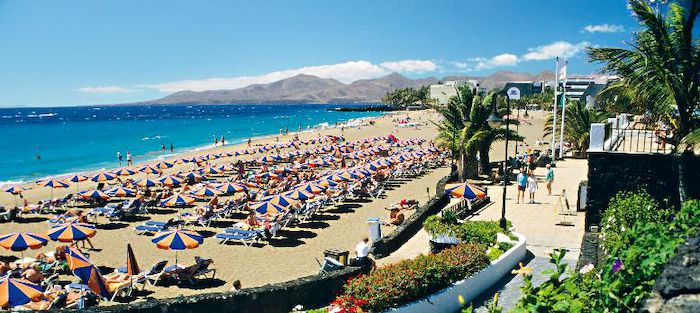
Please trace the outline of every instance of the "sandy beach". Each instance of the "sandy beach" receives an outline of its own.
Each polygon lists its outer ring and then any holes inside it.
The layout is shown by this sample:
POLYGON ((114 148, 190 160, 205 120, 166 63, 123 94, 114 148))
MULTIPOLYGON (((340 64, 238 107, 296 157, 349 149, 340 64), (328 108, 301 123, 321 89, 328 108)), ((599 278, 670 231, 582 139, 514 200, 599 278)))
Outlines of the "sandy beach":
MULTIPOLYGON (((208 227, 191 227, 205 236, 205 241, 199 248, 180 252, 178 258, 180 264, 192 264, 194 255, 213 259, 216 270, 216 279, 203 281, 195 287, 177 286, 148 288, 139 298, 149 297, 162 298, 206 292, 230 290, 232 280, 240 280, 244 288, 285 281, 304 276, 318 273, 319 266, 316 260, 322 258, 324 249, 333 248, 352 251, 356 243, 368 233, 367 219, 371 217, 387 218, 388 212, 384 208, 405 198, 414 198, 423 203, 432 195, 437 181, 448 174, 448 168, 440 168, 418 178, 387 190, 386 197, 366 202, 349 202, 335 208, 330 207, 305 223, 281 230, 278 237, 261 247, 247 247, 236 244, 222 245, 211 236, 245 217, 241 214, 229 220, 223 220, 208 227)), ((164 259, 174 262, 176 253, 157 249, 148 236, 137 235, 133 228, 143 222, 109 222, 104 218, 100 218, 97 233, 92 240, 97 250, 91 252, 91 258, 95 264, 102 266, 104 274, 126 263, 126 242, 131 244, 142 268, 148 268, 156 261, 164 259)), ((401 112, 375 118, 375 125, 341 129, 335 128, 299 133, 301 139, 312 138, 321 135, 343 135, 349 140, 392 134, 401 139, 421 137, 431 141, 436 135, 436 127, 429 121, 436 121, 440 118, 434 111, 401 112), (391 120, 409 115, 413 121, 424 124, 419 127, 399 127, 391 120)), ((44 233, 50 227, 45 221, 51 215, 40 215, 28 214, 23 221, 0 224, 0 233, 19 231, 44 233)), ((25 197, 32 203, 50 197, 51 190, 34 185, 32 189, 25 192, 25 197)), ((184 210, 164 209, 145 217, 158 221, 166 221, 184 210)), ((245 149, 247 144, 226 146, 181 156, 245 149)), ((286 141, 294 137, 294 132, 284 136, 275 136, 254 140, 253 145, 271 143, 278 137, 279 141, 286 141)), ((4 192, 0 197, 0 204, 13 207, 16 198, 4 192)), ((75 193, 77 186, 71 185, 68 189, 54 189, 54 197, 61 197, 68 193, 75 193)), ((182 164, 166 170, 165 174, 183 170, 192 170, 192 164, 182 164)), ((217 165, 237 161, 236 157, 216 159, 217 165)), ((81 190, 94 188, 94 182, 84 182, 79 185, 81 190)), ((17 252, 3 251, 3 256, 20 256, 17 252)), ((44 250, 51 250, 57 244, 52 242, 44 250)), ((132 178, 139 179, 145 176, 139 173, 132 178)), ((27 251, 24 255, 32 255, 38 251, 27 251)), ((64 280, 75 280, 70 276, 63 276, 64 280)), ((390 232, 391 228, 385 228, 383 232, 390 232)))

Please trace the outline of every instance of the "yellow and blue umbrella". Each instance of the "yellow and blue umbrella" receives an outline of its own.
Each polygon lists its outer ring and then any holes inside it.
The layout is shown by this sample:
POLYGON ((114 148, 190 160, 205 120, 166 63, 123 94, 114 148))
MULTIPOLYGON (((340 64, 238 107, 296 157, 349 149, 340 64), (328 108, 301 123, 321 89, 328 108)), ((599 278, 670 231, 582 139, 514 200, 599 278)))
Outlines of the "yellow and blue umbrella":
POLYGON ((112 196, 117 197, 124 197, 131 196, 135 195, 136 191, 132 189, 123 187, 119 187, 106 191, 105 193, 112 196))
POLYGON ((320 180, 319 179, 318 183, 320 186, 327 187, 334 187, 338 185, 338 183, 332 180, 325 178, 320 180))
POLYGON ((282 214, 286 213, 286 209, 283 207, 273 203, 265 201, 262 202, 252 203, 249 208, 259 214, 271 216, 282 214))
POLYGON ((136 174, 136 171, 130 168, 122 168, 113 173, 119 176, 130 176, 136 174))
POLYGON ((43 295, 44 291, 42 287, 26 280, 8 277, 0 280, 0 307, 4 308, 9 307, 13 307, 26 304, 34 300, 40 299, 43 295))
POLYGON ((96 229, 94 225, 82 223, 73 222, 71 223, 66 223, 55 226, 48 230, 47 234, 50 239, 54 241, 65 242, 71 242, 84 240, 88 238, 93 237, 96 233, 96 229))
POLYGON ((217 188, 225 194, 232 194, 238 192, 242 192, 248 190, 248 187, 244 185, 236 183, 227 183, 222 185, 217 187, 217 188))
POLYGON ((155 164, 155 167, 162 170, 163 169, 165 169, 173 167, 173 165, 174 164, 170 163, 164 161, 158 162, 160 163, 155 164))
POLYGON ((337 174, 333 174, 331 175, 330 175, 326 178, 328 179, 335 182, 346 181, 351 179, 341 175, 337 174))
POLYGON ((207 167, 199 169, 200 173, 209 174, 217 174, 221 173, 221 171, 213 167, 207 167))
POLYGON ((203 178, 203 176, 194 172, 189 172, 185 173, 181 173, 177 175, 186 179, 193 179, 198 180, 203 178))
POLYGON ((116 176, 114 174, 107 172, 100 172, 92 177, 91 180, 95 182, 102 182, 111 180, 115 179, 116 176))
POLYGON ((313 193, 308 193, 304 191, 298 190, 294 190, 284 194, 286 196, 292 199, 297 200, 307 200, 314 197, 313 193))
POLYGON ((289 197, 282 195, 273 195, 275 196, 271 196, 261 199, 264 201, 272 203, 280 206, 285 208, 297 201, 289 197))
POLYGON ((159 169, 149 165, 148 165, 139 169, 140 172, 146 173, 146 178, 148 178, 148 175, 151 174, 159 174, 162 172, 159 169))
POLYGON ((126 273, 131 276, 140 274, 141 272, 136 258, 130 243, 127 243, 127 271, 126 273))
POLYGON ((19 186, 14 186, 3 190, 6 192, 14 195, 15 197, 15 206, 17 206, 17 195, 19 195, 23 192, 27 190, 27 189, 24 188, 19 186))
POLYGON ((162 184, 168 186, 175 186, 179 185, 183 182, 180 178, 173 176, 168 175, 160 178, 157 180, 162 184))
POLYGON ((319 194, 325 191, 327 188, 323 186, 317 184, 311 183, 306 183, 296 188, 297 190, 301 190, 307 192, 313 193, 315 194, 319 194))
POLYGON ((208 197, 218 195, 222 193, 222 191, 206 186, 203 187, 197 190, 192 193, 194 196, 201 197, 208 197))
POLYGON ((175 207, 189 205, 195 202, 195 199, 191 197, 184 195, 182 195, 178 193, 172 196, 161 201, 161 206, 175 207))
POLYGON ((0 236, 0 247, 5 248, 3 249, 14 251, 18 251, 22 253, 22 260, 23 258, 23 251, 29 249, 37 249, 46 245, 48 241, 47 237, 43 235, 25 232, 16 232, 0 236))
POLYGON ((40 183, 41 186, 46 187, 50 187, 51 189, 51 197, 53 200, 53 190, 59 188, 67 188, 69 185, 66 183, 57 180, 52 178, 52 179, 47 180, 40 183))
POLYGON ((157 233, 152 240, 159 249, 168 250, 175 250, 176 252, 175 264, 177 264, 177 254, 179 250, 192 249, 196 248, 203 243, 203 236, 194 231, 177 229, 175 230, 170 230, 157 233))
POLYGON ((67 262, 70 269, 76 277, 80 278, 82 284, 86 285, 97 294, 105 298, 109 298, 110 294, 109 289, 104 278, 97 267, 89 260, 89 258, 82 253, 77 248, 70 246, 65 248, 67 262))
POLYGON ((88 177, 79 174, 75 174, 66 179, 66 181, 75 182, 77 183, 88 180, 88 177))
POLYGON ((137 181, 137 186, 142 187, 150 187, 158 185, 156 184, 158 183, 154 181, 149 179, 144 179, 138 182, 137 181))
POLYGON ((484 198, 486 195, 486 191, 483 189, 474 185, 467 183, 457 183, 459 184, 454 184, 446 186, 445 194, 449 194, 455 197, 462 198, 471 199, 484 198))
POLYGON ((110 196, 103 192, 103 191, 95 189, 96 190, 88 190, 77 193, 79 194, 77 195, 84 199, 102 199, 106 200, 110 199, 110 196))

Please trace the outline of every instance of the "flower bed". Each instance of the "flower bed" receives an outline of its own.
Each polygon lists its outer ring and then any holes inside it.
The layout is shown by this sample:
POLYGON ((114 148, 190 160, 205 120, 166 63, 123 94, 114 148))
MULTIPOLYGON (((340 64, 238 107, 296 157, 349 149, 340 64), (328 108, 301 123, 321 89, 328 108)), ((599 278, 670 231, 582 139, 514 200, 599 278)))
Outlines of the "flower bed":
POLYGON ((343 297, 349 301, 357 301, 364 310, 381 311, 415 300, 425 297, 469 276, 488 266, 489 262, 482 246, 471 244, 462 244, 433 255, 421 255, 415 258, 380 268, 368 275, 363 275, 350 279, 344 287, 343 297))

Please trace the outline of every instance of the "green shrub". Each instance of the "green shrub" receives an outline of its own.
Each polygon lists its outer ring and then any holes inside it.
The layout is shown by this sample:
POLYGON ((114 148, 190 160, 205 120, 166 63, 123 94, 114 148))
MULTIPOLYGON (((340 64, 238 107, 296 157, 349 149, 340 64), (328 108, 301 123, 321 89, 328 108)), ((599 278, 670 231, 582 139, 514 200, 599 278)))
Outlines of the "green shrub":
POLYGON ((603 234, 602 239, 602 243, 605 250, 608 251, 614 246, 619 245, 626 245, 630 243, 623 240, 624 234, 632 228, 637 223, 654 223, 666 220, 668 216, 668 210, 659 209, 659 203, 645 191, 629 192, 631 191, 622 191, 611 199, 608 208, 603 212, 601 229, 603 234))
POLYGON ((361 275, 348 280, 343 289, 343 294, 338 298, 345 297, 351 298, 357 303, 362 303, 361 308, 365 310, 381 311, 423 298, 473 274, 489 265, 489 261, 481 247, 473 244, 461 244, 457 246, 432 255, 420 255, 413 259, 403 261, 377 269, 366 275, 361 275))
POLYGON ((504 233, 510 237, 512 235, 510 231, 501 229, 498 222, 494 221, 467 221, 461 224, 450 222, 449 218, 442 217, 438 215, 434 215, 427 218, 424 224, 424 228, 428 233, 436 235, 442 234, 456 236, 461 242, 482 245, 486 247, 490 246, 496 243, 497 233, 504 233))

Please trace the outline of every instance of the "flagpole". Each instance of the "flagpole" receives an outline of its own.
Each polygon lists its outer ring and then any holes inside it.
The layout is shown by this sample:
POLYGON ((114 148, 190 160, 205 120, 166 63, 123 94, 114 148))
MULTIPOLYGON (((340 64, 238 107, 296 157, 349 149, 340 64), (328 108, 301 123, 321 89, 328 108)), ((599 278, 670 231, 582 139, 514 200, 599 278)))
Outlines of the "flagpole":
POLYGON ((563 139, 565 128, 565 121, 566 99, 566 85, 567 79, 566 68, 568 64, 568 60, 566 60, 565 63, 564 67, 565 67, 563 80, 562 109, 561 125, 560 140, 560 149, 559 158, 563 160, 563 139))
POLYGON ((557 57, 556 60, 555 76, 554 95, 553 119, 552 128, 552 135, 551 148, 552 162, 557 158, 555 149, 556 145, 556 140, 557 118, 557 113, 558 99, 557 95, 559 82, 558 80, 559 76, 559 57, 557 57))

